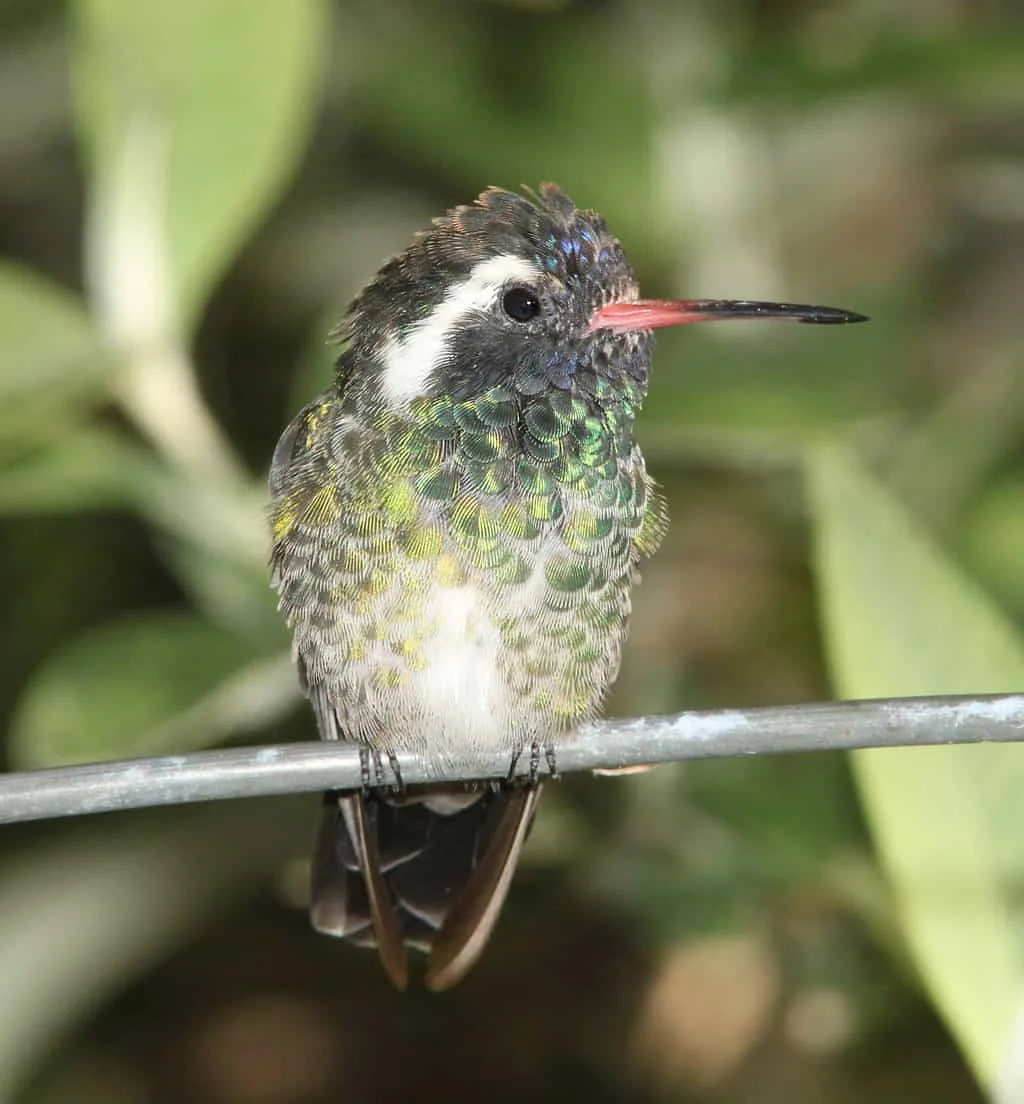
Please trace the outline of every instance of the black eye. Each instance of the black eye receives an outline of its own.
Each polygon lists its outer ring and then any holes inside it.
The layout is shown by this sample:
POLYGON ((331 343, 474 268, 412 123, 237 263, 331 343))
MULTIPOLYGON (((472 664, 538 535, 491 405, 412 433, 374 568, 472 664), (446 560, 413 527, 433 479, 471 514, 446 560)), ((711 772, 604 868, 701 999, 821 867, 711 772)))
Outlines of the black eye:
POLYGON ((540 313, 541 307, 539 299, 536 294, 527 288, 519 287, 514 287, 505 292, 502 301, 502 306, 506 314, 515 321, 524 323, 530 321, 540 313))

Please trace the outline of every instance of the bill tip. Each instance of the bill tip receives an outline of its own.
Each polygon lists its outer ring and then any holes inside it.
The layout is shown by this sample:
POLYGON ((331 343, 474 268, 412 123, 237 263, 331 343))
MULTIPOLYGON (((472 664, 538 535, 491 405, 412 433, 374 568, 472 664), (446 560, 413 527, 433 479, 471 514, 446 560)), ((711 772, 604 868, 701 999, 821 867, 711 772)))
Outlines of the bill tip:
POLYGON ((843 310, 836 312, 836 316, 831 316, 813 320, 828 323, 846 324, 857 323, 861 323, 870 321, 870 316, 854 311, 843 310))

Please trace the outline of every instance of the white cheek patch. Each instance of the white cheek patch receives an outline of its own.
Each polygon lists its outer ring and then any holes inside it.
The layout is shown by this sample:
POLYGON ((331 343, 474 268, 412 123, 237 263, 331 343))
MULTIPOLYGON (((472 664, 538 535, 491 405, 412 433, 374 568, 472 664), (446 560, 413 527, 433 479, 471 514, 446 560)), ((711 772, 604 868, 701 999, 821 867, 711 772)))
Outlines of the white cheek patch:
POLYGON ((447 355, 450 334, 468 313, 490 307, 502 286, 512 280, 535 281, 540 273, 527 259, 514 254, 503 254, 480 262, 463 282, 455 286, 429 315, 399 338, 390 340, 383 349, 382 394, 394 406, 402 405, 426 393, 434 373, 447 355))

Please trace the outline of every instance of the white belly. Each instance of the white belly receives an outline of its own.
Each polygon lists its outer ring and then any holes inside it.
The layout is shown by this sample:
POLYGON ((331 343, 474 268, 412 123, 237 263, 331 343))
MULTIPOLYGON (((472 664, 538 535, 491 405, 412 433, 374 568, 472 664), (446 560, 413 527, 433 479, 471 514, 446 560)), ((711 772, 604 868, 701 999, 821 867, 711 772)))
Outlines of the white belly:
POLYGON ((425 723, 435 736, 443 734, 444 746, 453 759, 475 750, 507 747, 510 715, 506 689, 498 661, 501 639, 480 591, 467 587, 438 589, 430 598, 428 620, 437 625, 437 631, 425 648, 427 665, 411 677, 407 693, 417 703, 425 723))
POLYGON ((586 682, 575 716, 553 710, 551 704, 563 690, 566 671, 557 661, 559 642, 553 630, 564 634, 580 615, 575 608, 549 608, 543 558, 538 559, 529 578, 496 593, 480 582, 452 586, 438 585, 433 565, 423 565, 419 576, 411 571, 380 597, 366 621, 346 620, 334 662, 327 648, 328 669, 343 673, 332 697, 343 736, 386 752, 423 754, 446 770, 457 767, 481 752, 521 753, 532 741, 547 742, 594 713, 617 665, 621 634, 609 634, 606 653, 578 675, 586 682), (509 617, 517 644, 507 643, 499 626, 509 617), (365 645, 367 623, 372 627, 372 641, 365 645), (353 641, 360 644, 358 658, 352 659, 353 641))

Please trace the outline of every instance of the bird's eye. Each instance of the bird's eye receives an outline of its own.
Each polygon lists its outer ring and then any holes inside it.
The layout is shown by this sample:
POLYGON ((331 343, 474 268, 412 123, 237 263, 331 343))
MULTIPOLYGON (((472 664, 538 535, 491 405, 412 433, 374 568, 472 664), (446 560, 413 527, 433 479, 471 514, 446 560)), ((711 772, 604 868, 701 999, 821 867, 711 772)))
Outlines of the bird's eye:
POLYGON ((540 313, 541 307, 540 301, 536 294, 527 288, 519 287, 514 287, 506 291, 502 299, 502 308, 509 317, 518 322, 524 323, 530 321, 540 313))

